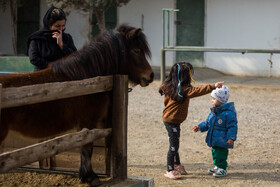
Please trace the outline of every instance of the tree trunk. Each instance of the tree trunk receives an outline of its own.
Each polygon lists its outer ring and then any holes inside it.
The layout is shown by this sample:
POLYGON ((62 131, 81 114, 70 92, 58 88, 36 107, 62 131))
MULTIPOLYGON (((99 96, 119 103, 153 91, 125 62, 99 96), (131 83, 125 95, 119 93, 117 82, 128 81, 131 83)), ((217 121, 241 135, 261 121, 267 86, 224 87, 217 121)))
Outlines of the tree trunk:
POLYGON ((14 55, 17 55, 17 1, 15 0, 11 0, 10 3, 10 7, 12 22, 12 26, 11 24, 12 30, 12 39, 13 49, 14 55))
POLYGON ((94 7, 93 10, 96 16, 97 20, 98 26, 101 32, 105 30, 106 29, 105 24, 105 9, 103 5, 98 6, 100 7, 94 7))

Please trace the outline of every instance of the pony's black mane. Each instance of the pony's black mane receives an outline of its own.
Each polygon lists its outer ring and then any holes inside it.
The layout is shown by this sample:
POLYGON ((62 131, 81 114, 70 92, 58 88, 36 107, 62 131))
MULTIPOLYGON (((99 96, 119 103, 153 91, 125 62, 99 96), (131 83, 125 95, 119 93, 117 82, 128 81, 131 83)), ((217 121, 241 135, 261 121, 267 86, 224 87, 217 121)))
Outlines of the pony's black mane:
MULTIPOLYGON (((127 44, 128 40, 124 34, 136 28, 125 25, 121 25, 115 30, 110 30, 105 31, 96 37, 89 43, 79 50, 73 53, 69 56, 65 58, 61 59, 57 61, 52 64, 52 69, 54 73, 66 75, 70 80, 78 80, 98 76, 102 76, 114 74, 128 74, 125 66, 128 62, 128 58, 127 58, 129 51, 127 44)), ((148 57, 152 56, 151 55, 150 51, 145 35, 141 32, 137 40, 141 48, 148 57)))

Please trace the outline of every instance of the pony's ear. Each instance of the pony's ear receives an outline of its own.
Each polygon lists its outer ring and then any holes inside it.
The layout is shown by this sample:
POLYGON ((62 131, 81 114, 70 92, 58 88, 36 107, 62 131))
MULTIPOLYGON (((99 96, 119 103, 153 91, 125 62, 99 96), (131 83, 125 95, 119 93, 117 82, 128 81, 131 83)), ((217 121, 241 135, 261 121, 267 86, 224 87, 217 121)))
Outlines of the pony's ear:
POLYGON ((130 31, 127 35, 127 38, 130 39, 139 37, 141 32, 142 32, 142 29, 138 28, 139 29, 134 29, 130 31))
POLYGON ((140 36, 141 31, 142 33, 142 29, 138 28, 138 30, 137 28, 134 34, 134 36, 138 37, 139 36, 140 36))

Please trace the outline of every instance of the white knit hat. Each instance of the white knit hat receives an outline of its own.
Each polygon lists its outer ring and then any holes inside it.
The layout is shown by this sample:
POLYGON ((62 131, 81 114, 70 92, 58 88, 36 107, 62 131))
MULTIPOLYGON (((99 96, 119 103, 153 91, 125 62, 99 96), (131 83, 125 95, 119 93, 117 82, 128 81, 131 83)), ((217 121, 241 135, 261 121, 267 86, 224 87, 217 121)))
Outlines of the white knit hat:
POLYGON ((230 96, 229 89, 228 87, 223 85, 222 88, 217 88, 211 92, 211 96, 216 99, 220 102, 224 104, 227 103, 229 96, 230 96))

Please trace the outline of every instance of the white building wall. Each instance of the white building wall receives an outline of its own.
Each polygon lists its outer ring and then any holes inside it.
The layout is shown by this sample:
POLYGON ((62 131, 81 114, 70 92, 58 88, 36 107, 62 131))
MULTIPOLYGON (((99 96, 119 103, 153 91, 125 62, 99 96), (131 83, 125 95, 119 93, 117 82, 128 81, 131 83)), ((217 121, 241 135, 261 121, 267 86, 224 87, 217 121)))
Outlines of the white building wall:
MULTIPOLYGON (((280 13, 279 9, 280 5, 280 0, 206 0, 206 15, 205 46, 210 47, 235 48, 264 49, 280 49, 280 13)), ((275 76, 280 76, 280 54, 274 54, 272 57, 273 65, 271 70, 267 59, 270 59, 270 54, 250 54, 222 53, 215 53, 209 52, 205 54, 205 66, 230 74, 239 75, 266 76, 270 75, 275 76)))
MULTIPOLYGON (((262 49, 280 49, 280 11, 278 10, 280 6, 280 0, 206 0, 205 16, 205 46, 210 47, 239 48, 262 49)), ((161 62, 160 50, 162 46, 163 29, 162 28, 162 8, 175 8, 176 0, 162 0, 158 1, 140 0, 131 0, 127 5, 118 9, 118 24, 123 23, 127 23, 133 26, 142 28, 147 37, 152 53, 152 58, 150 62, 152 66, 160 66, 161 62)), ((233 53, 217 53, 209 52, 205 54, 205 66, 211 68, 230 74, 239 75, 264 76, 270 75, 280 77, 280 54, 274 54, 272 57, 273 65, 271 70, 267 59, 270 59, 270 54, 245 54, 245 55, 233 53)), ((89 37, 91 28, 89 23, 90 15, 91 14, 73 10, 67 17, 66 31, 72 35, 75 44, 78 49, 82 47, 89 37)), ((13 55, 12 43, 11 20, 10 11, 8 7, 5 12, 0 11, 1 40, 0 45, 0 55, 13 55)), ((171 45, 173 45, 176 31, 173 14, 171 14, 170 23, 170 32, 171 45)), ((174 62, 175 57, 173 51, 166 53, 166 65, 171 66, 174 62)), ((41 0, 41 7, 40 24, 42 24, 43 17, 48 8, 45 0, 41 0)))
MULTIPOLYGON (((148 0, 132 0, 125 6, 119 8, 118 13, 118 23, 126 23, 133 26, 137 27, 142 28, 146 36, 150 46, 152 54, 152 58, 150 62, 151 66, 161 66, 161 57, 160 50, 163 44, 163 27, 162 22, 163 24, 162 8, 174 8, 175 5, 174 0, 159 0, 161 1, 153 0, 154 1, 148 0)), ((173 40, 176 30, 175 30, 173 14, 170 14, 170 41, 171 45, 174 41, 173 40)), ((174 53, 166 53, 166 65, 169 66, 173 65, 174 61, 174 53)), ((167 33, 166 36, 167 38, 167 33)))

